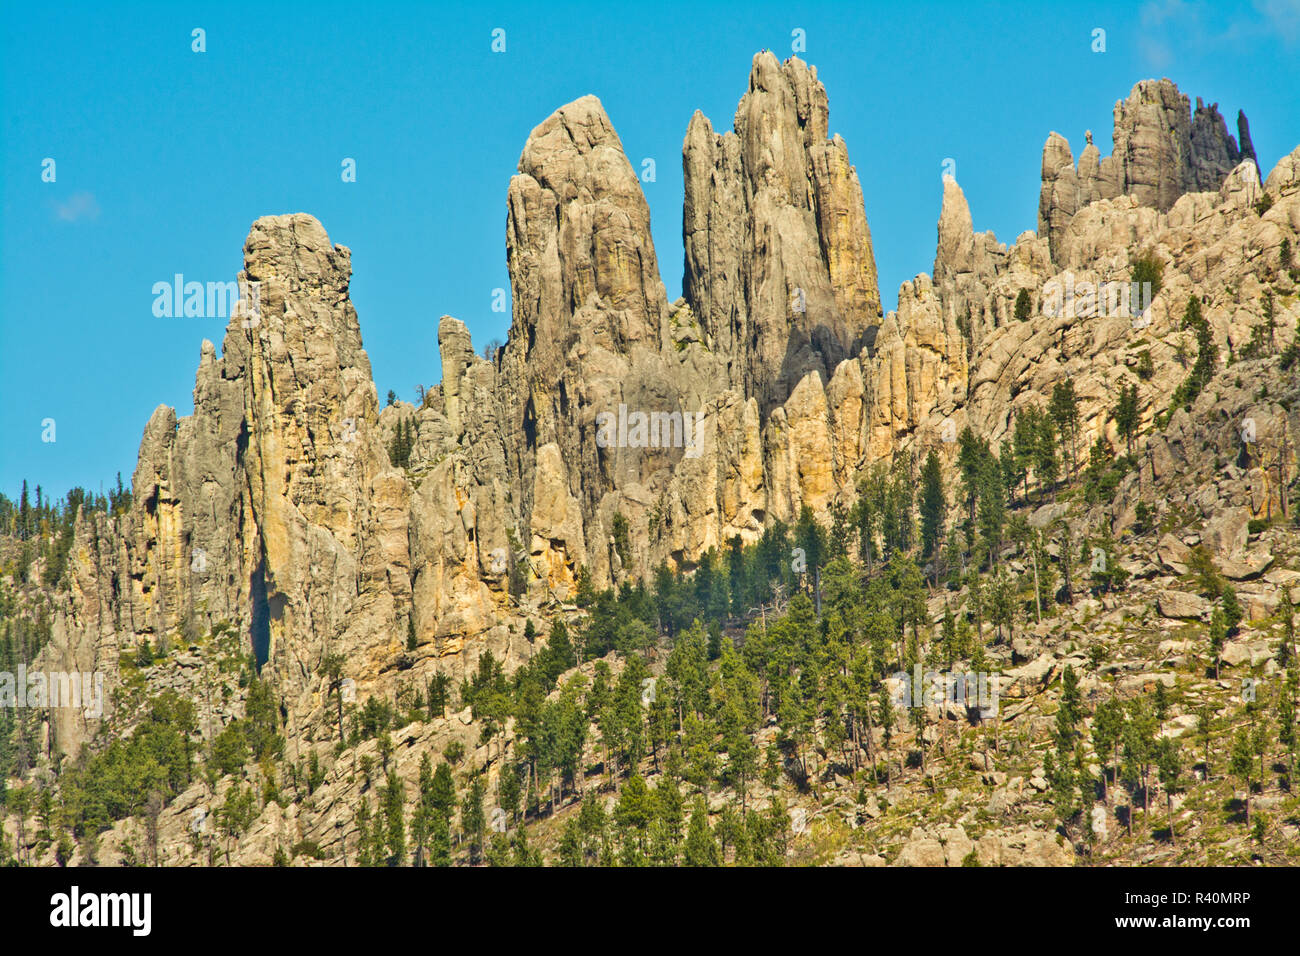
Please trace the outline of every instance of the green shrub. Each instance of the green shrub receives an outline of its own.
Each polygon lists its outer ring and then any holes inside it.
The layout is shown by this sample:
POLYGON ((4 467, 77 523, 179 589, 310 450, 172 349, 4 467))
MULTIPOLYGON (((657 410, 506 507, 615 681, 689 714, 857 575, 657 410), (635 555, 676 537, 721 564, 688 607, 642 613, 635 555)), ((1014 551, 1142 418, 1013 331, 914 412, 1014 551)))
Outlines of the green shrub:
POLYGON ((1131 281, 1139 284, 1150 283, 1152 300, 1159 294, 1162 284, 1163 269, 1165 265, 1162 259, 1153 252, 1148 252, 1132 257, 1130 261, 1131 281))
POLYGON ((1033 307, 1029 290, 1021 288, 1015 301, 1014 314, 1017 321, 1027 321, 1031 316, 1033 307))

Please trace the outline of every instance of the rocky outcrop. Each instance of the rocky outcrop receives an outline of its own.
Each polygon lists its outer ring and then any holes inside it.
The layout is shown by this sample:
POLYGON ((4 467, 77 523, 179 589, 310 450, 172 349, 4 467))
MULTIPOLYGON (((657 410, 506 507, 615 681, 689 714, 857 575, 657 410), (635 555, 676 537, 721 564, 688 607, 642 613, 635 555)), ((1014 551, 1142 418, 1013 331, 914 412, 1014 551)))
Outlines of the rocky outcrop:
MULTIPOLYGON (((415 407, 399 401, 380 412, 348 287, 351 255, 307 215, 261 218, 248 235, 242 278, 259 290, 258 313, 233 316, 220 352, 203 343, 191 417, 158 408, 144 431, 130 514, 78 521, 72 564, 73 593, 47 654, 66 669, 117 671, 117 659, 144 638, 185 643, 227 620, 268 665, 293 729, 327 721, 326 655, 341 653, 360 693, 390 694, 441 669, 463 675, 485 649, 512 665, 531 653, 521 635, 523 618, 558 614, 585 568, 598 586, 650 575, 661 562, 689 568, 708 550, 755 539, 773 522, 852 503, 866 470, 901 453, 935 450, 950 468, 966 425, 1001 447, 1022 408, 1046 405, 1055 384, 1070 379, 1080 400, 1082 450, 1100 436, 1119 443, 1110 415, 1120 387, 1137 384, 1142 421, 1151 423, 1185 375, 1181 309, 1195 291, 1217 340, 1244 348, 1265 311, 1255 263, 1275 263, 1300 224, 1298 154, 1281 161, 1262 186, 1250 159, 1222 174, 1236 151, 1215 108, 1199 106, 1195 118, 1171 83, 1141 84, 1117 110, 1116 155, 1102 159, 1090 139, 1075 166, 1068 142, 1053 133, 1044 155, 1040 234, 1026 233, 1009 246, 974 230, 970 206, 955 179, 944 180, 933 273, 902 284, 898 308, 882 318, 862 193, 843 140, 827 138, 827 97, 812 68, 758 54, 731 131, 720 135, 697 113, 683 141, 685 297, 667 302, 639 181, 599 100, 589 95, 559 109, 529 135, 507 193, 507 255, 514 305, 508 344, 487 359, 477 355, 464 324, 444 316, 438 334, 444 380, 415 407), (1076 288, 1126 280, 1134 249, 1154 250, 1166 263, 1164 287, 1137 325, 1132 316, 1078 298, 1056 312, 1045 307, 1052 282, 1076 288), (400 428, 411 444, 399 467, 388 456, 400 428), (1255 209, 1262 192, 1275 203, 1263 217, 1255 209)), ((1140 451, 1149 480, 1184 466, 1193 437, 1179 414, 1140 451)), ((1226 559, 1240 549, 1240 525, 1275 504, 1264 467, 1256 464, 1245 516, 1221 536, 1226 559)), ((74 747, 98 726, 83 715, 60 714, 59 739, 74 747)), ((1277 434, 1282 413, 1259 407, 1260 434, 1277 434)), ((1292 289, 1286 270, 1272 268, 1278 290, 1292 289)))
MULTIPOLYGON (((1190 108, 1168 81, 1140 84, 1116 112, 1115 155, 1101 158, 1089 135, 1076 165, 1068 141, 1053 133, 1044 152, 1039 228, 1005 243, 975 228, 969 202, 955 179, 944 179, 932 272, 902 284, 897 307, 882 318, 861 189, 841 139, 827 139, 827 99, 811 68, 757 56, 732 131, 720 135, 697 113, 684 137, 686 295, 667 302, 640 185, 601 102, 586 96, 559 109, 529 135, 507 193, 507 259, 514 305, 508 344, 482 358, 461 321, 445 315, 437 328, 443 380, 419 399, 379 410, 349 288, 351 258, 310 215, 265 217, 252 225, 240 278, 258 293, 233 315, 221 349, 202 343, 192 416, 160 406, 145 426, 128 514, 78 516, 69 566, 71 580, 40 663, 57 670, 104 672, 111 737, 128 732, 138 642, 172 646, 142 680, 194 702, 206 738, 243 713, 241 662, 255 652, 274 687, 294 761, 324 756, 323 777, 304 801, 266 803, 227 861, 263 865, 288 846, 324 863, 356 854, 358 809, 376 759, 413 789, 422 755, 459 748, 493 793, 521 728, 485 728, 471 708, 392 726, 391 751, 372 738, 335 750, 335 700, 325 660, 341 655, 350 708, 370 695, 405 706, 437 671, 462 680, 487 651, 511 669, 534 654, 523 624, 580 618, 569 602, 584 569, 598 587, 650 576, 662 562, 689 569, 709 550, 756 539, 771 524, 850 505, 873 465, 936 451, 950 473, 966 425, 1004 455, 1016 417, 1070 381, 1080 404, 1079 466, 1096 439, 1123 444, 1112 420, 1120 388, 1136 387, 1143 433, 1110 499, 1091 505, 1086 491, 1037 508, 1027 525, 1050 536, 1065 521, 1081 536, 1143 534, 1150 548, 1130 548, 1128 606, 1109 593, 1076 601, 1063 626, 1024 620, 1011 643, 1002 719, 1039 732, 1052 721, 1034 707, 1086 653, 1074 641, 1151 617, 1162 627, 1208 619, 1211 608, 1187 579, 1208 557, 1237 588, 1248 622, 1275 614, 1283 590, 1300 601, 1300 577, 1277 552, 1300 420, 1261 358, 1294 343, 1296 280, 1282 250, 1300 244, 1300 148, 1261 181, 1242 115, 1239 154, 1215 106, 1190 108), (1230 369, 1185 408, 1170 407, 1195 343, 1181 316, 1194 296, 1230 369), (1127 282, 1136 250, 1164 262, 1163 289, 1142 313, 1113 305, 1099 289, 1127 282)), ((986 752, 971 763, 992 793, 962 794, 942 812, 973 796, 1000 828, 966 836, 974 816, 889 837, 867 861, 903 865, 1071 865, 1070 843, 1012 810, 1048 797, 1042 768, 1012 779, 986 752)), ((232 795, 230 778, 191 784, 153 822, 163 864, 215 862, 211 808, 232 795)), ((126 820, 101 836, 99 863, 131 863, 152 838, 140 820, 126 820)), ((1111 666, 1116 693, 1133 696, 1182 679, 1140 658, 1111 666)), ((99 716, 66 708, 54 710, 50 749, 75 750, 104 726, 99 716)), ((1267 669, 1277 653, 1265 640, 1227 645, 1222 665, 1267 669)), ((1195 641, 1107 642, 1115 650, 1186 661, 1195 641)), ((954 598, 946 589, 928 603, 935 622, 954 598)), ((874 796, 860 812, 880 816, 874 796)))
POLYGON ((1058 257, 1060 238, 1076 213, 1092 202, 1131 195, 1138 204, 1165 212, 1185 193, 1217 191, 1242 158, 1256 159, 1245 114, 1239 111, 1237 124, 1242 146, 1229 132, 1216 103, 1206 107, 1199 96, 1194 114, 1190 111, 1190 101, 1169 79, 1140 81, 1125 99, 1114 106, 1113 155, 1102 158, 1092 142, 1091 130, 1086 135, 1087 143, 1076 168, 1068 142, 1056 131, 1050 134, 1043 150, 1038 232, 1049 238, 1054 260, 1058 257))
MULTIPOLYGON (((1216 103, 1206 107, 1201 98, 1197 96, 1197 105, 1194 113, 1190 135, 1191 151, 1190 165, 1191 187, 1186 190, 1198 192, 1217 191, 1227 175, 1237 166, 1241 156, 1236 140, 1229 133, 1216 103)), ((1239 113, 1239 125, 1245 125, 1245 113, 1239 113)))
POLYGON ((996 831, 985 833, 977 840, 971 840, 961 825, 931 829, 914 828, 893 863, 897 866, 954 867, 968 865, 968 859, 980 866, 1026 866, 1037 867, 1070 866, 1075 863, 1075 850, 1065 839, 1047 831, 1027 828, 1013 831, 996 831))
POLYGON ((1114 150, 1123 194, 1133 196, 1139 204, 1165 211, 1191 186, 1193 169, 1189 100, 1168 80, 1139 82, 1127 99, 1116 104, 1114 115, 1114 150))
POLYGON ((817 371, 826 383, 841 361, 858 354, 868 328, 878 323, 881 312, 870 233, 864 212, 861 188, 842 138, 827 139, 828 104, 825 90, 813 70, 794 57, 782 64, 766 51, 754 58, 748 90, 737 108, 733 130, 719 135, 699 111, 692 117, 683 148, 685 199, 683 234, 686 253, 684 296, 713 347, 727 356, 727 383, 757 397, 763 414, 785 400, 809 371, 817 371))
POLYGON ((146 427, 133 483, 134 507, 129 515, 80 525, 74 567, 82 585, 61 625, 91 655, 76 661, 85 669, 115 670, 115 656, 144 640, 190 643, 222 621, 237 621, 249 649, 271 666, 287 699, 305 705, 324 654, 372 649, 403 631, 410 606, 405 479, 391 467, 378 431, 376 395, 349 293, 350 251, 332 243, 319 223, 307 215, 260 218, 246 241, 240 285, 248 290, 230 320, 219 359, 211 342, 203 342, 196 381, 194 414, 179 420, 171 408, 159 407, 146 427))

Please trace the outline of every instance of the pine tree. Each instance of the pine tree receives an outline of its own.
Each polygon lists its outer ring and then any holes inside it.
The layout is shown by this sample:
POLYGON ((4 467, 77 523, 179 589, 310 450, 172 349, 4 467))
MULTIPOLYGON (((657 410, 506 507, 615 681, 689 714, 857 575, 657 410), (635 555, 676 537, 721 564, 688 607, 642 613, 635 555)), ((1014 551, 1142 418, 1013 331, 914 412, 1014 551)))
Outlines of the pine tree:
POLYGON ((450 828, 446 818, 440 814, 434 814, 431 821, 430 832, 429 865, 435 867, 449 867, 451 863, 451 847, 450 828))
POLYGON ((358 866, 367 867, 375 865, 372 855, 371 817, 368 797, 363 794, 360 799, 360 804, 355 815, 355 821, 358 834, 358 866))
POLYGON ((1221 607, 1215 607, 1212 613, 1208 634, 1209 649, 1213 659, 1215 679, 1218 680, 1220 676, 1221 657, 1227 634, 1226 618, 1221 607))
POLYGON ((345 741, 343 718, 342 681, 344 658, 341 654, 334 653, 326 655, 322 662, 321 669, 329 679, 329 689, 336 694, 337 712, 337 720, 340 744, 345 741))
POLYGON ((1122 731, 1126 776, 1131 784, 1140 786, 1143 793, 1143 813, 1149 812, 1149 774, 1156 755, 1156 734, 1157 726, 1153 710, 1144 699, 1139 698, 1131 702, 1129 717, 1122 731))
POLYGON ((1026 321, 1031 317, 1033 306, 1029 291, 1023 288, 1019 290, 1016 298, 1014 308, 1014 316, 1016 320, 1021 322, 1026 321))
POLYGON ((1244 612, 1232 584, 1225 584, 1223 590, 1220 601, 1223 612, 1226 636, 1231 637, 1238 633, 1240 624, 1244 617, 1244 612))
POLYGON ((1116 750, 1121 739, 1124 722, 1124 709, 1122 703, 1113 697, 1098 705, 1094 718, 1092 733, 1093 748, 1101 764, 1103 795, 1103 801, 1109 805, 1109 792, 1106 779, 1108 767, 1113 763, 1116 750))
POLYGON ((385 838, 390 865, 400 865, 405 856, 406 836, 403 813, 404 805, 404 783, 395 773, 389 772, 382 797, 386 828, 385 838))
POLYGON ((1070 464, 1070 477, 1077 472, 1077 449, 1080 425, 1080 416, 1077 396, 1074 387, 1073 380, 1068 379, 1054 386, 1049 405, 1050 415, 1058 433, 1063 457, 1068 453, 1070 464))
POLYGON ((996 564, 1003 546, 1003 537, 1007 516, 1007 491, 1000 462, 989 452, 981 462, 977 478, 979 503, 977 516, 979 529, 990 568, 996 564))
POLYGON ((1165 684, 1161 681, 1157 681, 1154 693, 1153 704, 1157 720, 1162 721, 1166 720, 1169 705, 1168 694, 1165 684))
POLYGON ((428 685, 428 704, 430 717, 435 719, 446 717, 446 709, 450 702, 451 679, 449 675, 439 672, 435 672, 428 685))
POLYGON ((614 818, 621 835, 624 853, 624 862, 638 866, 645 856, 647 834, 655 812, 654 799, 640 775, 633 772, 624 785, 614 810, 614 818))
POLYGON ((1180 406, 1189 407, 1213 376, 1218 360, 1218 350, 1208 323, 1203 317, 1199 298, 1191 294, 1182 319, 1182 328, 1193 330, 1197 344, 1197 357, 1188 376, 1174 392, 1171 408, 1180 406))
POLYGON ((942 647, 947 668, 951 669, 960 655, 959 639, 957 629, 956 620, 949 603, 945 599, 944 612, 942 624, 942 647))
POLYGON ((1028 501, 1028 471, 1035 466, 1038 450, 1039 425, 1038 420, 1041 414, 1037 406, 1029 405, 1015 414, 1012 444, 1017 465, 1024 487, 1024 498, 1028 501))
POLYGON ((1294 609, 1287 588, 1280 588, 1280 601, 1278 614, 1282 621, 1284 630, 1283 647, 1279 649, 1279 666, 1288 666, 1297 659, 1296 636, 1296 625, 1294 609))
POLYGON ((1205 774, 1204 778, 1207 783, 1212 778, 1210 758, 1210 746, 1212 739, 1212 717, 1208 706, 1202 705, 1198 710, 1197 714, 1196 735, 1203 747, 1205 774))
POLYGON ((430 757, 427 752, 422 755, 419 769, 417 797, 412 815, 410 834, 414 849, 413 864, 416 868, 425 866, 425 852, 428 844, 430 827, 434 815, 429 798, 433 774, 430 757))
POLYGON ((1287 762, 1287 787, 1290 792, 1294 787, 1298 736, 1297 731, 1297 699, 1300 694, 1300 671, 1293 662, 1286 672, 1286 678, 1278 696, 1277 707, 1278 738, 1284 749, 1283 754, 1287 762))
POLYGON ((989 453, 987 442, 977 437, 968 425, 958 436, 958 449, 957 464, 962 476, 962 480, 966 496, 966 504, 969 521, 973 523, 976 516, 976 508, 979 492, 979 479, 982 465, 985 458, 989 453))
POLYGON ((929 558, 934 556, 943 530, 946 505, 939 460, 935 451, 931 449, 927 456, 922 472, 921 513, 921 535, 923 556, 929 558))
POLYGON ((1172 803, 1174 792, 1180 788, 1183 769, 1180 747, 1176 739, 1165 737, 1160 740, 1156 755, 1158 777, 1166 795, 1169 829, 1171 842, 1176 844, 1172 803))
POLYGON ((461 829, 469 844, 471 861, 476 861, 481 856, 483 848, 483 839, 486 828, 486 819, 482 803, 484 790, 481 778, 475 775, 461 805, 461 829))
POLYGON ((1038 435, 1035 445, 1034 471, 1040 487, 1040 493, 1050 490, 1055 498, 1056 484, 1060 478, 1060 460, 1057 454, 1057 431, 1052 415, 1041 414, 1036 417, 1038 435))
POLYGON ((27 482, 24 478, 22 484, 18 514, 18 536, 21 540, 25 540, 31 536, 31 516, 27 482))
POLYGON ((1232 776, 1242 781, 1245 791, 1245 822, 1248 829, 1250 825, 1250 810, 1255 751, 1249 733, 1245 728, 1240 728, 1235 736, 1231 753, 1229 771, 1232 776))
POLYGON ((709 824, 707 808, 702 797, 697 797, 692 812, 684 847, 684 862, 686 866, 697 867, 710 867, 720 865, 721 852, 715 835, 709 824))
POLYGON ((886 773, 886 782, 887 790, 892 788, 892 768, 890 754, 890 750, 895 722, 895 718, 891 696, 885 687, 881 686, 878 695, 878 707, 884 747, 884 758, 886 773))
POLYGON ((1126 386, 1121 385, 1119 401, 1111 413, 1120 437, 1124 440, 1127 453, 1132 454, 1134 442, 1140 423, 1139 403, 1136 382, 1126 386))
POLYGON ((1057 713, 1057 731, 1058 741, 1062 749, 1073 749, 1077 725, 1082 717, 1082 696, 1077 675, 1072 666, 1067 664, 1064 669, 1062 677, 1062 691, 1057 713))

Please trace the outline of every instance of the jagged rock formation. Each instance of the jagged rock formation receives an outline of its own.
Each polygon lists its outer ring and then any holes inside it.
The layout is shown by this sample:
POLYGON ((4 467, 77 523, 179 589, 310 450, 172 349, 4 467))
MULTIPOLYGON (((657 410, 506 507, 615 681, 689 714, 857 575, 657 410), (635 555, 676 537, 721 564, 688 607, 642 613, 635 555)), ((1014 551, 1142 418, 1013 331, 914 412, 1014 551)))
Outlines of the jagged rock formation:
POLYGON ((445 318, 440 335, 446 381, 415 414, 420 432, 411 464, 417 474, 443 456, 462 455, 476 515, 485 511, 480 490, 499 481, 508 493, 487 505, 506 525, 488 532, 493 548, 512 535, 536 599, 564 599, 571 593, 577 568, 585 565, 599 581, 617 580, 630 560, 641 573, 663 560, 688 563, 737 535, 750 541, 772 517, 792 520, 805 502, 820 509, 845 488, 863 455, 862 375, 846 358, 856 358, 868 330, 879 323, 879 295, 861 191, 842 140, 826 140, 826 93, 805 64, 758 55, 733 133, 715 137, 702 115, 692 119, 683 150, 686 190, 687 296, 667 304, 639 182, 598 99, 587 96, 562 108, 530 134, 508 194, 507 254, 515 298, 509 341, 494 364, 475 358, 460 324, 445 318), (621 410, 651 419, 641 442, 622 428, 613 442, 601 441, 602 416, 618 419, 621 410), (466 422, 459 394, 473 369, 477 422, 466 422), (629 552, 620 555, 612 537, 616 514, 630 524, 629 552), (475 436, 487 434, 491 453, 471 450, 475 436))
POLYGON ((1194 114, 1190 113, 1190 101, 1169 79, 1140 81, 1114 109, 1113 155, 1102 158, 1093 143, 1091 131, 1086 134, 1087 143, 1076 168, 1068 141, 1057 132, 1050 133, 1043 152, 1038 232, 1049 237, 1054 257, 1058 253, 1059 237, 1075 213, 1094 201, 1132 195, 1138 204, 1166 212, 1185 193, 1215 191, 1243 158, 1255 159, 1244 112, 1237 114, 1241 148, 1230 133, 1216 103, 1206 107, 1199 96, 1194 114))
MULTIPOLYGON (((260 317, 233 317, 220 356, 204 342, 190 418, 160 407, 144 432, 131 515, 78 523, 71 597, 49 650, 52 666, 116 673, 118 655, 144 637, 186 639, 228 619, 267 661, 293 733, 329 722, 325 655, 342 653, 361 693, 382 693, 450 668, 460 677, 485 648, 512 665, 531 653, 521 634, 523 617, 555 614, 571 598, 581 568, 599 585, 648 574, 662 561, 686 567, 735 536, 752 542, 769 523, 852 502, 865 469, 901 453, 937 449, 951 467, 958 431, 967 424, 1000 446, 1019 408, 1045 404, 1054 384, 1071 378, 1082 403, 1083 448, 1105 433, 1120 385, 1137 381, 1142 418, 1149 424, 1184 377, 1181 311, 1194 290, 1218 341, 1243 346, 1262 316, 1262 268, 1280 291, 1295 290, 1279 260, 1282 240, 1300 241, 1300 151, 1281 161, 1262 187, 1253 160, 1242 160, 1214 106, 1190 116, 1187 102, 1168 81, 1142 83, 1116 110, 1115 155, 1102 159, 1090 141, 1075 168, 1067 142, 1054 133, 1045 150, 1040 226, 1009 247, 975 228, 959 184, 945 180, 933 271, 901 286, 898 309, 882 317, 862 192, 841 139, 827 140, 827 99, 811 68, 758 54, 731 131, 719 136, 697 112, 684 137, 684 299, 667 303, 640 184, 599 101, 587 96, 560 109, 530 134, 507 194, 507 258, 514 300, 509 342, 489 360, 476 355, 464 324, 444 316, 438 335, 444 377, 417 408, 401 402, 380 412, 348 287, 351 256, 305 214, 258 219, 246 243, 244 279, 260 284, 260 317), (1128 282, 1130 254, 1140 246, 1166 261, 1165 285, 1142 319, 1076 303, 1051 316, 1042 307, 1049 282, 1128 282), (415 432, 407 466, 394 468, 387 452, 399 423, 415 432), (1032 297, 1032 320, 1014 319, 1021 290, 1032 297), (1262 217, 1254 206, 1264 190, 1275 203, 1262 217)), ((60 715, 59 740, 72 749, 96 728, 81 716, 60 715)))
MULTIPOLYGON (((411 596, 406 544, 409 488, 403 475, 392 469, 377 430, 377 401, 355 311, 349 302, 350 251, 332 244, 320 224, 307 215, 260 218, 247 238, 242 282, 258 284, 259 308, 254 314, 245 299, 230 321, 219 360, 211 342, 203 342, 195 389, 195 413, 179 421, 172 409, 160 405, 146 427, 133 484, 135 507, 126 518, 78 523, 74 565, 77 578, 70 614, 57 625, 87 651, 75 655, 86 668, 114 671, 119 651, 132 652, 141 637, 189 643, 219 620, 238 621, 250 649, 270 662, 286 696, 303 706, 326 652, 349 653, 403 635, 411 596)), ((61 727, 60 739, 77 742, 77 727, 61 727)), ((369 664, 359 655, 354 663, 363 672, 369 664)))
POLYGON ((1239 110, 1237 118, 1238 139, 1240 158, 1244 160, 1249 159, 1258 165, 1258 159, 1250 135, 1248 122, 1243 110, 1239 110))
POLYGON ((691 119, 683 149, 685 200, 683 228, 686 262, 684 296, 714 346, 733 359, 727 363, 727 383, 757 397, 763 414, 786 399, 809 371, 818 370, 827 381, 841 361, 857 354, 868 327, 878 323, 881 309, 870 232, 864 213, 861 188, 842 139, 827 140, 828 106, 825 88, 797 58, 780 65, 771 53, 755 57, 749 88, 736 110, 734 131, 719 135, 699 111, 691 119))

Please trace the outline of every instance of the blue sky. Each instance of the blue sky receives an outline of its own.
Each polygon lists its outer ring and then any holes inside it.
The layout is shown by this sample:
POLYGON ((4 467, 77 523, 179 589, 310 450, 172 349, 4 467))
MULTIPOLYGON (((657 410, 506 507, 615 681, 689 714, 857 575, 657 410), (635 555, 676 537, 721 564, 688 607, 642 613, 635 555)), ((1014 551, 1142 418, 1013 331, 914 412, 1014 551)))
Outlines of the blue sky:
POLYGON ((308 211, 353 252, 353 295, 381 400, 390 387, 410 401, 416 384, 440 381, 436 320, 447 313, 466 321, 477 344, 505 336, 509 315, 491 311, 493 289, 508 287, 504 243, 506 189, 529 131, 559 106, 589 92, 600 96, 635 167, 653 157, 657 181, 645 184, 661 271, 671 300, 682 285, 680 145, 691 113, 701 108, 718 129, 729 128, 755 52, 765 47, 787 57, 797 27, 830 95, 830 130, 844 136, 861 180, 887 309, 896 304, 898 283, 932 267, 943 161, 952 157, 979 230, 992 229, 1006 243, 1036 223, 1041 148, 1049 129, 1065 134, 1077 154, 1087 127, 1107 154, 1113 105, 1141 78, 1168 76, 1188 95, 1219 103, 1230 124, 1244 107, 1264 172, 1300 142, 1300 0, 1232 3, 672 4, 410 4, 358 3, 111 4, 5 3, 0 14, 0 193, 0 490, 15 498, 23 477, 57 495, 78 484, 96 491, 120 470, 129 481, 145 422, 160 402, 188 415, 201 341, 221 342, 224 318, 155 318, 152 285, 179 273, 202 282, 234 279, 250 224, 260 215, 308 211), (356 183, 342 182, 341 162, 356 159, 356 183), (205 30, 206 53, 191 51, 193 28, 205 30), (1093 29, 1106 30, 1106 52, 1092 52, 1093 29), (495 28, 505 29, 505 53, 490 50, 495 28), (55 182, 42 182, 42 160, 55 159, 55 182), (55 419, 56 442, 42 442, 43 420, 55 419))

